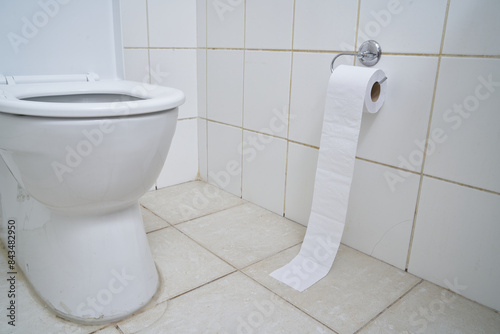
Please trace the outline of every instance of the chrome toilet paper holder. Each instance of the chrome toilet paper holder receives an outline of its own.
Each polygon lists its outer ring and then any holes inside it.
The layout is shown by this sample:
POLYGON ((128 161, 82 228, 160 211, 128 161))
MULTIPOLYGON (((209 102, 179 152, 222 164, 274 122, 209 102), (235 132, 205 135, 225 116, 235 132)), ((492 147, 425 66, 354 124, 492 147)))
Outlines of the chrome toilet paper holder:
MULTIPOLYGON (((379 43, 373 40, 369 40, 362 43, 357 53, 353 52, 347 52, 341 53, 335 56, 332 61, 330 67, 332 73, 334 69, 334 63, 337 58, 344 55, 349 55, 356 56, 363 65, 368 66, 372 66, 378 63, 381 57, 382 53, 381 47, 380 47, 379 43)), ((387 79, 386 77, 379 82, 380 84, 387 79)))

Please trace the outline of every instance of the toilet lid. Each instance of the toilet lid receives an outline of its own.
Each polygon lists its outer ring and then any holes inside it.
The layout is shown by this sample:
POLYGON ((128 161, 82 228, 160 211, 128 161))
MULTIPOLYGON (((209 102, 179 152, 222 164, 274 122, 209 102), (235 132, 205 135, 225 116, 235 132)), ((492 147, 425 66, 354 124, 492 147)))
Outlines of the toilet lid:
POLYGON ((97 74, 100 79, 123 79, 124 75, 119 0, 16 0, 12 1, 0 1, 0 75, 7 76, 61 75, 78 74, 93 72, 97 74))

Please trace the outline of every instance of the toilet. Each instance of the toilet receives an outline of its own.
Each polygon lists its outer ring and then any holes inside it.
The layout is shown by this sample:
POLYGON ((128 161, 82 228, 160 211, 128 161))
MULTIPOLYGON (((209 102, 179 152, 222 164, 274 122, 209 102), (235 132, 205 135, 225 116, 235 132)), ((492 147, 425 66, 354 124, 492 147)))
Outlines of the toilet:
POLYGON ((63 318, 86 324, 102 324, 123 319, 145 306, 158 290, 160 282, 144 230, 138 199, 153 186, 164 164, 176 127, 178 108, 185 100, 184 94, 178 89, 124 80, 119 0, 25 0, 3 2, 0 9, 0 32, 5 38, 0 39, 0 226, 0 238, 13 276, 24 275, 41 302, 63 318))

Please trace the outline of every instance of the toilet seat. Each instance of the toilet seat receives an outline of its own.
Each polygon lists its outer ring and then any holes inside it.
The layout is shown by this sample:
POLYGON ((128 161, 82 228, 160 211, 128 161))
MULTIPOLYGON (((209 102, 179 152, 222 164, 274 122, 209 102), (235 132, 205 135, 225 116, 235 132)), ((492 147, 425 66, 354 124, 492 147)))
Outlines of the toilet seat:
POLYGON ((108 80, 104 81, 62 82, 15 84, 0 84, 0 112, 4 113, 42 117, 87 118, 123 116, 145 114, 174 108, 182 104, 185 99, 183 92, 177 89, 123 80, 108 80), (132 101, 117 101, 112 99, 108 102, 99 102, 81 103, 76 96, 89 95, 93 94, 104 95, 123 95, 134 98, 132 101), (25 99, 39 97, 49 97, 52 96, 65 96, 70 97, 66 101, 71 101, 74 95, 74 102, 42 102, 25 99))
POLYGON ((0 106, 0 113, 18 115, 59 118, 83 118, 110 117, 145 114, 172 109, 182 105, 185 99, 181 90, 137 82, 126 81, 123 60, 123 47, 121 31, 120 8, 120 0, 50 1, 24 0, 3 2, 0 14, 0 29, 7 38, 0 39, 0 106), (111 94, 132 97, 123 101, 95 102, 82 101, 82 95, 102 95, 111 94), (25 100, 31 98, 44 96, 66 96, 65 101, 53 102, 25 100))

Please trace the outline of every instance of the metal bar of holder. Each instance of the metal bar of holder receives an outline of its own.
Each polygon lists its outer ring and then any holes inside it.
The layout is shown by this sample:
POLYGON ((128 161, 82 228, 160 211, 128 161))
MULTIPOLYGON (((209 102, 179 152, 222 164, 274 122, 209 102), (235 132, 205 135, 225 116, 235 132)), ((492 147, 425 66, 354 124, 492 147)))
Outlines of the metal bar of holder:
MULTIPOLYGON (((375 40, 369 40, 362 43, 357 53, 351 52, 340 53, 334 57, 332 61, 330 67, 332 73, 334 69, 334 63, 337 58, 344 55, 349 55, 356 56, 364 66, 372 66, 376 64, 380 60, 382 53, 380 45, 375 40)), ((382 84, 388 77, 384 77, 378 84, 382 84)))

